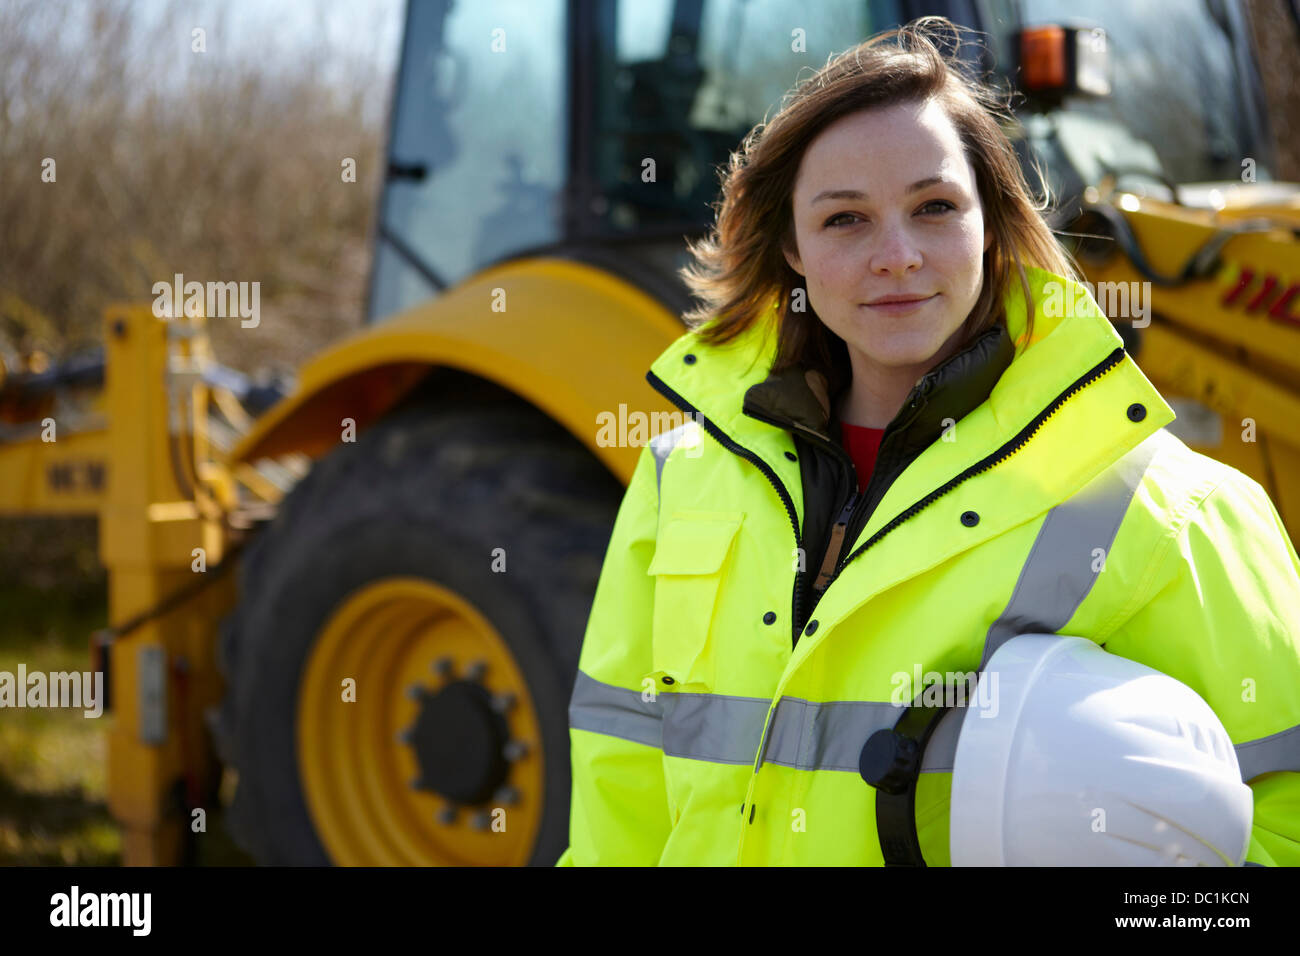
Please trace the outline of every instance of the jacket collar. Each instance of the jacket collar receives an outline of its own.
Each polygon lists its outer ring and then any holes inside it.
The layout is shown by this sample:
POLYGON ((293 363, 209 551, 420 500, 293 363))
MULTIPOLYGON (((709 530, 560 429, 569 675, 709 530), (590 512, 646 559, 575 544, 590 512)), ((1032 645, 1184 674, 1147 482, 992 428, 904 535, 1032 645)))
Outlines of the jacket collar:
MULTIPOLYGON (((961 441, 934 441, 934 433, 908 427, 907 435, 929 443, 908 470, 893 483, 866 529, 871 530, 894 505, 905 506, 930 491, 935 475, 954 475, 1013 440, 1063 396, 1069 396, 1060 412, 1050 413, 1013 457, 1016 465, 1032 474, 1032 492, 1020 503, 1028 516, 1067 497, 1151 433, 1175 419, 1173 411, 1130 358, 1122 353, 1123 341, 1083 285, 1042 270, 1026 266, 1033 320, 1031 337, 1022 283, 1013 281, 1004 301, 1005 333, 1014 352, 1004 367, 1007 346, 991 333, 928 374, 917 387, 935 397, 923 413, 962 422, 961 441), (1095 379, 1089 375, 1119 350, 1122 360, 1095 379), (1128 420, 1125 410, 1142 405, 1143 420, 1128 420), (1046 309, 1048 303, 1070 302, 1068 309, 1046 309), (978 400, 966 416, 953 413, 978 400)), ((802 512, 799 466, 784 453, 791 452, 790 425, 807 427, 827 437, 830 400, 813 380, 791 373, 775 378, 769 374, 776 351, 776 305, 748 330, 723 346, 706 346, 694 331, 685 332, 657 357, 646 376, 651 385, 684 411, 699 413, 713 430, 759 458, 789 491, 795 510, 802 512), (767 409, 791 424, 771 424, 746 413, 746 397, 758 385, 748 410, 767 409)))
MULTIPOLYGON (((919 411, 913 412, 906 400, 891 426, 906 424, 909 434, 923 436, 926 444, 943 431, 944 418, 959 421, 985 401, 1014 358, 1015 349, 1005 328, 999 324, 977 336, 972 342, 919 379, 909 398, 917 398, 919 411)), ((833 397, 829 392, 827 378, 821 371, 797 367, 773 374, 745 390, 741 408, 745 415, 776 426, 810 432, 829 442, 838 443, 838 417, 833 410, 833 397)))

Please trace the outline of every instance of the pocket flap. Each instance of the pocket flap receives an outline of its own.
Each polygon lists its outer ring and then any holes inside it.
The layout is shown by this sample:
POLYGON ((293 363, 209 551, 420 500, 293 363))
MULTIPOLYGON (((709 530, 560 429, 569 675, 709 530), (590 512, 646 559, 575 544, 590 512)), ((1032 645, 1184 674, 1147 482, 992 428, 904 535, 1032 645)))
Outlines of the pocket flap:
POLYGON ((690 575, 712 574, 720 570, 744 516, 741 512, 677 512, 659 533, 653 558, 647 570, 647 574, 690 575))

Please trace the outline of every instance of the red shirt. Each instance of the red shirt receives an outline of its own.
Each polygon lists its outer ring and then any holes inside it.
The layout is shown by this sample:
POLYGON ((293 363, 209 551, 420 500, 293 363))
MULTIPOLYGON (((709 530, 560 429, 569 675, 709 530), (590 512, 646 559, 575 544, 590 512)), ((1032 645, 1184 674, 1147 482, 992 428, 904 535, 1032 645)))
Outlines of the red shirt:
POLYGON ((885 429, 851 425, 844 422, 840 422, 842 444, 854 462, 858 481, 858 492, 864 492, 873 472, 879 448, 885 429))

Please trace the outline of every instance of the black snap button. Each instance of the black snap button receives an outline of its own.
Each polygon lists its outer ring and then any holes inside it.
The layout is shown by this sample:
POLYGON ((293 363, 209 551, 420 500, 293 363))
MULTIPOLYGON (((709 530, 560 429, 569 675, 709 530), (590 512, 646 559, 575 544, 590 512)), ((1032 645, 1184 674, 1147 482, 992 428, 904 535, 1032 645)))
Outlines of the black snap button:
POLYGON ((979 516, 976 512, 970 511, 966 511, 961 516, 961 520, 964 525, 968 527, 973 527, 979 523, 979 516))
POLYGON ((791 461, 797 461, 797 456, 793 452, 787 451, 784 454, 787 459, 791 461))
POLYGON ((1128 407, 1127 412, 1128 418, 1134 422, 1140 422, 1146 417, 1146 408, 1140 403, 1134 403, 1128 407))
POLYGON ((818 629, 818 621, 812 619, 805 628, 805 635, 812 635, 818 629))
POLYGON ((671 684, 675 683, 674 679, 669 676, 664 676, 661 681, 666 684, 671 684))
POLYGON ((686 364, 694 364, 696 360, 696 356, 692 353, 688 353, 684 356, 684 360, 686 364))
POLYGON ((769 611, 764 614, 763 619, 763 623, 770 625, 776 620, 776 616, 775 612, 769 611))

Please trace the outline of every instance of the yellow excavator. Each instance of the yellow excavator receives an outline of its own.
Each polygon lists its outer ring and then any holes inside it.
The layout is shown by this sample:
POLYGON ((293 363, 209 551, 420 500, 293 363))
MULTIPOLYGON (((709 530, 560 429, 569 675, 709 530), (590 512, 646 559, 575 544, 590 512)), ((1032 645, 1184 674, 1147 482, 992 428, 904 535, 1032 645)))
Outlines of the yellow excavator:
POLYGON ((126 864, 169 864, 192 859, 203 816, 230 795, 229 828, 254 859, 267 864, 552 864, 567 844, 569 797, 568 699, 609 531, 644 437, 601 424, 671 410, 643 378, 651 361, 683 330, 685 241, 709 228, 719 165, 798 77, 867 36, 925 14, 941 14, 988 37, 961 55, 1020 92, 1012 136, 1028 170, 1043 169, 1056 202, 1053 220, 1139 364, 1177 411, 1171 430, 1194 448, 1248 473, 1267 489, 1295 540, 1300 523, 1300 186, 1276 182, 1260 75, 1244 10, 1225 0, 1114 3, 1084 22, 1064 0, 826 0, 539 0, 513 5, 410 0, 395 91, 365 328, 306 362, 292 382, 256 383, 218 363, 207 341, 208 309, 107 308, 102 351, 41 370, 13 366, 0 384, 0 512, 97 515, 111 626, 90 641, 95 669, 107 672, 110 809, 123 828, 126 864))

